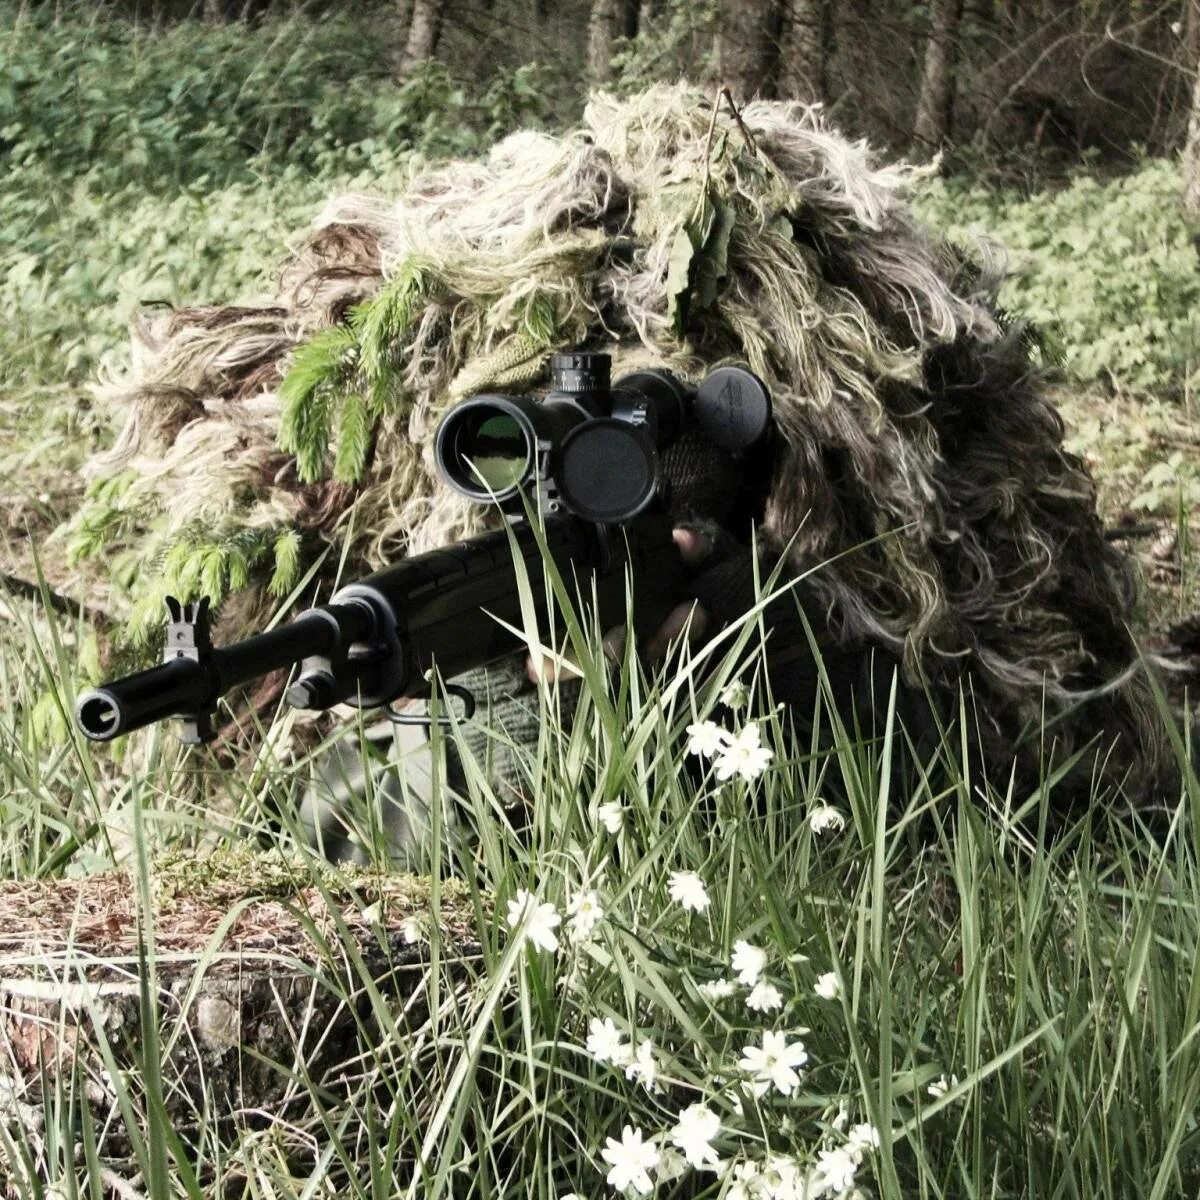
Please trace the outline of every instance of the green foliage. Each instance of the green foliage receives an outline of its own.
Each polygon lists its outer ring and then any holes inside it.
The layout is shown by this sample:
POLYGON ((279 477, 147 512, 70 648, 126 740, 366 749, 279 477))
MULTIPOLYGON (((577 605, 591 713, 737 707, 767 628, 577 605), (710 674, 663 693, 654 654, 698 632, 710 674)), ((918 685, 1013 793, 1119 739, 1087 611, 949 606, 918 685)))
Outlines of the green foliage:
POLYGON ((1177 167, 1170 161, 1149 161, 1132 174, 1108 181, 1078 173, 1064 189, 1025 196, 956 179, 931 181, 917 200, 921 212, 933 227, 957 240, 981 235, 999 242, 1010 254, 1012 275, 1002 292, 1002 302, 1017 314, 1058 332, 1068 371, 1077 378, 1147 392, 1181 392, 1200 367, 1200 269, 1193 237, 1179 207, 1177 167))
POLYGON ((352 483, 361 478, 379 418, 392 408, 403 391, 399 375, 400 353, 405 335, 436 285, 435 277, 423 261, 413 258, 402 265, 376 296, 351 310, 347 324, 320 331, 297 349, 279 391, 283 404, 279 437, 280 447, 296 455, 300 479, 309 483, 323 477, 335 427, 337 440, 334 473, 337 480, 352 483))
POLYGON ((334 394, 343 387, 351 376, 357 355, 357 344, 353 332, 348 327, 338 326, 317 333, 297 350, 290 371, 280 387, 282 406, 279 439, 281 447, 296 455, 300 480, 310 482, 322 477, 330 439, 331 410, 334 394))
POLYGON ((663 0, 659 4, 641 6, 641 22, 636 41, 618 40, 613 57, 612 88, 619 93, 628 94, 642 89, 653 83, 675 78, 710 79, 718 74, 714 45, 717 10, 716 0, 663 0))
MULTIPOLYGON (((34 728, 31 699, 49 687, 61 712, 72 710, 70 632, 38 617, 0 635, 0 666, 9 702, 0 709, 0 861, 28 887, 8 896, 12 916, 42 880, 116 870, 139 879, 148 920, 143 976, 177 915, 240 913, 253 896, 305 914, 329 913, 299 955, 280 938, 275 961, 345 998, 347 1044, 322 1036, 324 1059, 273 1042, 286 1085, 286 1117, 261 1136, 277 1099, 265 1096, 250 1125, 229 1116, 228 1089, 188 1068, 188 1005, 146 1014, 163 1025, 161 1040, 112 1035, 111 1087, 74 1098, 75 1125, 92 1131, 85 1154, 15 1109, 0 1137, 0 1181, 23 1196, 112 1177, 111 1160, 159 1132, 162 1104, 138 1085, 152 1071, 178 1107, 192 1094, 203 1134, 176 1149, 213 1195, 255 1179, 281 1200, 310 1195, 316 1171, 331 1194, 492 1200, 605 1194, 606 1151, 628 1125, 654 1147, 650 1174, 660 1196, 722 1196, 757 1165, 768 1183, 788 1170, 853 1169, 859 1188, 882 1197, 1194 1197, 1200 1174, 1195 1115, 1200 1088, 1199 893, 1194 774, 1165 806, 1155 836, 1098 796, 1089 814, 1050 833, 1054 775, 1032 794, 992 793, 947 740, 930 762, 917 762, 892 713, 877 713, 879 737, 856 738, 825 708, 831 739, 795 746, 753 667, 740 700, 718 700, 742 662, 740 646, 704 676, 686 660, 647 678, 633 654, 608 664, 596 635, 571 644, 584 675, 576 720, 564 729, 554 688, 538 693, 542 736, 518 754, 535 807, 506 806, 457 729, 433 728, 434 745, 456 738, 465 776, 451 823, 404 792, 404 812, 432 823, 427 838, 389 847, 382 796, 366 797, 342 815, 369 869, 333 868, 305 847, 294 796, 329 745, 290 755, 294 716, 284 715, 251 764, 180 750, 171 736, 140 734, 125 765, 80 738, 68 752, 34 728), (722 780, 719 756, 687 755, 688 726, 712 719, 769 751, 762 767, 722 780), (680 1161, 672 1133, 683 1112, 700 1103, 717 1119, 708 1139, 723 1162, 710 1172, 680 1161), (878 1145, 834 1164, 828 1149, 847 1146, 859 1121, 878 1130, 878 1145), (771 1033, 793 1048, 794 1073, 756 1053, 771 1033), (421 871, 423 883, 397 876, 399 866, 421 871), (313 1169, 312 1145, 328 1149, 313 1169)), ((107 961, 94 918, 69 938, 96 976, 107 961)), ((221 1065, 235 1074, 267 1053, 260 1047, 226 1049, 221 1065)), ((38 1094, 50 1114, 67 1111, 65 1073, 38 1094)), ((213 935, 196 972, 225 946, 213 935)))
POLYGON ((393 49, 377 10, 339 11, 337 21, 298 14, 257 23, 138 25, 81 3, 31 7, 0 0, 0 162, 6 177, 0 196, 0 301, 7 318, 0 332, 0 385, 87 380, 122 352, 129 323, 143 304, 226 303, 260 294, 284 250, 330 194, 341 190, 394 191, 412 156, 470 155, 518 125, 544 124, 550 113, 542 69, 532 63, 468 85, 457 82, 443 65, 430 63, 399 84, 386 76, 393 49))
POLYGON ((0 385, 91 380, 98 371, 118 364, 126 352, 128 324, 144 306, 243 301, 268 292, 270 275, 284 256, 287 240, 302 233, 331 191, 393 187, 404 169, 400 160, 379 158, 372 172, 313 178, 300 169, 283 169, 261 180, 232 183, 213 191, 200 182, 166 198, 131 185, 112 193, 87 173, 66 189, 44 170, 27 172, 0 193, 0 304, 8 317, 0 328, 0 385))
POLYGON ((273 547, 273 571, 268 587, 270 594, 277 597, 284 597, 298 579, 302 546, 300 535, 293 528, 281 532, 276 536, 273 547))
POLYGON ((8 171, 50 172, 66 180, 88 173, 97 187, 108 192, 136 182, 140 187, 168 191, 205 181, 211 187, 250 177, 283 162, 307 172, 367 167, 378 153, 462 154, 477 150, 501 131, 547 117, 537 64, 528 64, 468 89, 438 63, 421 68, 400 84, 389 76, 394 31, 374 6, 338 7, 336 13, 271 16, 258 23, 207 24, 193 21, 148 25, 97 12, 96 6, 79 2, 35 7, 6 1, 0 4, 0 160, 8 171))
POLYGON ((191 535, 175 543, 165 555, 161 576, 163 591, 186 601, 206 595, 215 606, 231 593, 246 588, 252 571, 265 558, 273 557, 275 548, 275 530, 236 528, 229 532, 215 537, 211 531, 191 530, 191 535))
POLYGON ((1130 507, 1153 513, 1169 513, 1181 506, 1189 512, 1200 508, 1200 472, 1195 461, 1179 450, 1174 450, 1164 460, 1154 463, 1144 474, 1141 481, 1142 490, 1130 501, 1130 507))
POLYGON ((373 385, 386 376, 395 365, 399 344, 433 287, 433 277, 427 265, 421 259, 411 258, 403 263, 372 300, 357 307, 350 315, 350 324, 359 347, 359 362, 362 375, 367 383, 373 385))
POLYGON ((729 242, 735 219, 733 205, 720 198, 706 182, 692 209, 681 226, 672 245, 666 282, 668 302, 667 311, 677 335, 682 337, 693 314, 711 306, 715 300, 720 282, 726 276, 729 242))

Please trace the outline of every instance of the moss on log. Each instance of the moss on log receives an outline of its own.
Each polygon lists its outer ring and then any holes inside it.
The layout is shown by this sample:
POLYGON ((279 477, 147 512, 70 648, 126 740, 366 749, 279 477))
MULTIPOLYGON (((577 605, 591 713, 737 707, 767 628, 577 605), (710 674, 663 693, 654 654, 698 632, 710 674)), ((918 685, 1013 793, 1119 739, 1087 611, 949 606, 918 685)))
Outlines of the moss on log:
POLYGON ((0 1182, 26 1192, 31 1165, 44 1183, 53 1173, 49 1127, 78 1126, 89 1120, 103 1161, 128 1164, 132 1142, 120 1098, 131 1100, 139 1124, 160 1091, 164 1117, 184 1141, 205 1124, 270 1122, 311 1104, 312 1089, 336 1090, 361 1084, 364 1046, 417 1029, 428 1017, 426 990, 435 969, 445 987, 478 952, 468 896, 462 886, 444 882, 435 919, 429 882, 415 877, 319 868, 278 857, 247 854, 168 861, 141 888, 138 879, 112 873, 75 881, 0 882, 0 1182), (25 1163, 4 1151, 14 1145, 26 1148, 25 1163))

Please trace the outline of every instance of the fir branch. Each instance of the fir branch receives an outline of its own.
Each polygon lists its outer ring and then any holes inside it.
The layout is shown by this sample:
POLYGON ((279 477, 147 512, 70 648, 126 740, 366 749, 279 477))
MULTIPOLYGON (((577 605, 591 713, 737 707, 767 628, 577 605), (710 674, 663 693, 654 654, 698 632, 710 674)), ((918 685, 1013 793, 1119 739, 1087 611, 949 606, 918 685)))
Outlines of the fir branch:
POLYGON ((207 596, 214 605, 219 604, 225 597, 227 589, 226 558, 225 548, 218 544, 211 544, 197 555, 200 562, 199 582, 202 595, 207 596))
POLYGON ((367 403, 361 395, 351 394, 345 397, 338 411, 338 436, 334 474, 334 478, 340 482, 357 483, 364 472, 372 442, 376 423, 368 411, 367 403))
POLYGON ((536 291, 521 305, 519 330, 535 345, 544 347, 548 350, 556 344, 559 324, 556 307, 553 297, 545 291, 536 291))
POLYGON ((393 373, 387 373, 371 381, 366 393, 366 401, 367 411, 373 419, 378 419, 396 408, 396 400, 402 393, 398 378, 393 373))
POLYGON ((387 281, 374 298, 356 307, 351 314, 350 323, 358 341, 362 374, 367 381, 373 381, 391 372, 397 346, 413 324, 417 315, 427 302, 435 287, 435 277, 428 263, 418 258, 410 258, 403 263, 395 275, 387 281))
POLYGON ((342 389, 352 377, 358 358, 358 349, 354 331, 346 326, 338 326, 320 332, 297 349, 279 390, 282 408, 278 440, 281 448, 295 455, 301 480, 310 483, 320 478, 329 447, 331 395, 342 389))
POLYGON ((268 587, 269 594, 281 598, 290 590, 298 578, 302 546, 299 534, 293 529, 285 529, 275 538, 273 547, 274 569, 268 587))

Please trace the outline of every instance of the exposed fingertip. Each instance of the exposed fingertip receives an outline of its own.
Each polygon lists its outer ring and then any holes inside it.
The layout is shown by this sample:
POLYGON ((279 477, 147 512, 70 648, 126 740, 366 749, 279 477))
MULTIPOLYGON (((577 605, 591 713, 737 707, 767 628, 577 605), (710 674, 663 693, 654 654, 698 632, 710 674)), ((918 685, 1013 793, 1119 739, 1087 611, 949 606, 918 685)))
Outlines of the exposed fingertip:
POLYGON ((672 530, 672 538, 685 561, 692 562, 702 560, 711 552, 711 540, 706 534, 699 530, 683 527, 679 527, 672 530))
POLYGON ((602 646, 605 657, 611 663, 618 663, 623 659, 628 639, 628 629, 624 626, 617 626, 607 631, 602 638, 602 646))

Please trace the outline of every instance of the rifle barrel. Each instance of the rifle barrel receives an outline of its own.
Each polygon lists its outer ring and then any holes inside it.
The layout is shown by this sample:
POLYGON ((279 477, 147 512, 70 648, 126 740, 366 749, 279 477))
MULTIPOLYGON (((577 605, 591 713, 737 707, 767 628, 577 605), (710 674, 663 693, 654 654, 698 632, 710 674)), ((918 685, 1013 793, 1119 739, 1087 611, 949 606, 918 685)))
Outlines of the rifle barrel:
POLYGON ((75 708, 78 727, 92 741, 108 741, 171 716, 207 712, 214 706, 216 699, 231 688, 314 655, 326 653, 342 640, 353 641, 371 624, 371 613, 359 604, 339 604, 313 608, 286 625, 209 652, 203 662, 184 655, 80 694, 75 708))

